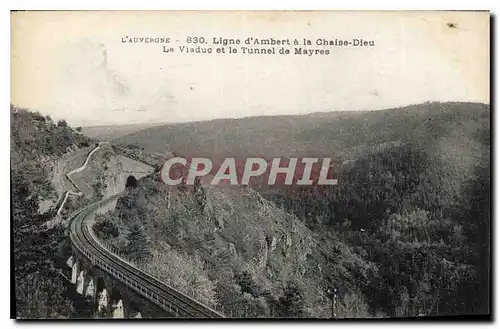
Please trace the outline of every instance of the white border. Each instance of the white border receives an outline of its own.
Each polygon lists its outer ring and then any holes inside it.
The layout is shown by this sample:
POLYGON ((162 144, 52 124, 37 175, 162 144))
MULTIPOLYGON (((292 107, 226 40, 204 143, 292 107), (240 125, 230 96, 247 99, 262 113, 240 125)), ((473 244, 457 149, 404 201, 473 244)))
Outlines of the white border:
MULTIPOLYGON (((279 4, 267 0, 225 1, 186 0, 160 5, 154 0, 133 1, 129 0, 116 1, 98 0, 76 1, 70 2, 66 0, 26 1, 2 1, 1 32, 1 39, 4 46, 1 53, 1 57, 3 68, 1 96, 3 105, 7 107, 10 101, 10 10, 55 10, 104 10, 108 9, 121 10, 164 10, 168 9, 203 10, 339 10, 489 10, 498 15, 500 1, 485 1, 479 0, 469 1, 449 1, 421 0, 413 2, 381 0, 376 1, 364 0, 353 0, 331 3, 320 0, 295 1, 291 0, 279 4)), ((1 192, 1 197, 3 217, 1 245, 3 253, 4 270, 0 272, 0 276, 4 291, 0 308, 2 312, 2 326, 13 327, 16 323, 10 319, 10 253, 10 187, 4 183, 1 192)), ((1 164, 2 174, 6 179, 10 172, 10 135, 9 112, 5 109, 1 123, 0 131, 3 136, 0 140, 0 145, 2 153, 1 164)), ((405 323, 390 322, 372 323, 332 323, 322 322, 315 325, 360 327, 367 324, 371 326, 400 326, 405 323)), ((268 323, 254 322, 249 324, 253 324, 263 328, 271 328, 291 325, 308 326, 312 323, 272 322, 268 323)), ((220 323, 190 323, 173 322, 158 324, 171 327, 214 326, 224 325, 220 323)), ((406 323, 410 324, 425 327, 437 325, 450 328, 461 324, 460 323, 406 323)), ((92 325, 97 328, 105 328, 110 326, 123 325, 123 323, 105 323, 99 322, 92 325)), ((493 313, 498 315, 498 301, 495 301, 493 313)), ((498 238, 498 228, 500 224, 496 223, 494 237, 498 238)), ((500 204, 500 196, 496 195, 493 204, 500 204)), ((498 282, 494 284, 495 292, 494 296, 498 296, 498 282)), ((495 247, 494 254, 495 258, 493 266, 496 262, 498 253, 495 247)), ((497 131, 498 120, 495 120, 493 130, 497 131)), ((494 93, 498 95, 498 85, 495 85, 494 93)), ((70 324, 80 326, 90 322, 70 324)), ((45 326, 52 326, 54 322, 44 323, 45 326)), ((499 177, 495 175, 494 183, 498 183, 499 177)), ((498 44, 498 32, 495 36, 495 43, 498 44)), ((232 322, 225 325, 233 327, 236 323, 232 322)), ((499 158, 495 155, 495 164, 499 158)), ((469 326, 478 326, 472 322, 469 326)), ((497 146, 494 153, 498 155, 497 146)), ((495 24, 498 26, 498 17, 495 24)), ((496 218, 491 221, 496 222, 496 218)))
POLYGON ((354 0, 328 3, 321 0, 310 0, 304 1, 292 0, 280 2, 275 2, 267 0, 227 1, 214 0, 210 1, 196 0, 185 0, 173 3, 161 4, 154 0, 141 0, 140 2, 129 0, 118 1, 100 0, 77 1, 51 0, 42 2, 35 0, 21 0, 13 2, 9 8, 13 9, 30 10, 36 9, 41 10, 67 9, 98 10, 151 10, 167 9, 174 10, 186 9, 199 10, 332 10, 449 10, 487 10, 492 8, 492 1, 466 1, 462 0, 452 1, 420 0, 413 3, 401 1, 384 1, 354 0))

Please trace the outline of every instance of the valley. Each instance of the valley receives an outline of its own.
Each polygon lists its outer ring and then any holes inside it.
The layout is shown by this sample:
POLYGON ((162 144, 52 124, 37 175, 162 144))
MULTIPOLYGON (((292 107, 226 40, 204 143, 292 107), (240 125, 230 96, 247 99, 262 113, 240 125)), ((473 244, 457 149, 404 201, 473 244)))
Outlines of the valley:
MULTIPOLYGON (((94 227, 99 237, 116 248, 121 255, 139 263, 148 273, 197 300, 233 317, 287 317, 330 318, 331 301, 328 289, 338 289, 336 317, 359 318, 453 314, 481 314, 487 311, 487 271, 480 270, 488 264, 489 207, 490 115, 488 105, 468 103, 428 103, 403 108, 369 112, 335 112, 296 116, 242 118, 137 128, 116 138, 104 137, 104 143, 71 132, 72 146, 48 152, 44 158, 45 168, 31 182, 47 182, 29 187, 29 181, 23 183, 37 197, 40 213, 34 216, 42 224, 51 222, 53 231, 73 212, 85 205, 119 193, 124 194, 96 215, 94 227), (212 185, 203 180, 191 185, 168 186, 162 183, 160 170, 164 161, 173 155, 185 157, 208 157, 217 165, 226 157, 235 157, 238 165, 246 157, 281 158, 285 160, 295 157, 332 157, 338 184, 333 186, 310 185, 306 186, 266 185, 264 180, 250 181, 249 186, 212 185), (63 220, 54 222, 50 215, 60 205, 56 214, 63 220), (75 184, 82 194, 65 195, 66 191, 73 191, 75 184), (63 176, 69 172, 74 184, 63 176)), ((13 161, 19 178, 38 173, 22 166, 41 163, 37 156, 35 160, 13 161)), ((23 151, 27 138, 20 136, 17 156, 27 159, 36 153, 23 151)), ((71 129, 61 124, 56 133, 69 135, 71 129)), ((46 131, 55 134, 54 127, 46 131)))
MULTIPOLYGON (((189 157, 204 156, 219 164, 226 156, 242 160, 250 156, 291 158, 297 156, 321 157, 328 156, 336 160, 338 186, 269 186, 257 180, 248 187, 276 209, 268 212, 270 218, 279 218, 275 211, 282 208, 290 217, 289 221, 304 224, 304 235, 310 237, 313 264, 305 265, 306 270, 292 280, 260 271, 249 258, 242 257, 243 268, 230 266, 235 282, 240 275, 247 275, 257 290, 263 289, 264 295, 254 292, 254 298, 263 298, 269 310, 254 311, 263 316, 291 316, 285 309, 271 314, 269 308, 280 309, 274 301, 285 298, 290 281, 303 300, 298 314, 315 317, 328 316, 328 298, 324 292, 333 285, 344 292, 339 302, 344 309, 338 316, 372 317, 377 316, 413 316, 463 313, 472 308, 479 312, 485 311, 485 298, 471 291, 484 291, 484 280, 475 275, 487 275, 482 271, 475 272, 474 266, 485 266, 485 258, 468 258, 466 250, 471 247, 481 255, 488 253, 484 238, 488 235, 489 210, 482 207, 480 221, 470 215, 478 202, 484 205, 489 203, 489 109, 487 105, 463 103, 427 103, 380 111, 348 113, 333 112, 314 115, 226 119, 149 128, 117 139, 116 144, 132 144, 145 151, 161 153, 172 149, 178 156, 189 157), (353 314, 347 305, 353 300, 364 313, 353 314), (314 301, 307 297, 311 290, 318 300, 314 301), (313 279, 314 284, 308 283, 307 272, 313 279), (308 272, 321 267, 321 273, 308 272), (459 279, 455 281, 447 280, 449 275, 459 279), (480 195, 470 193, 479 189, 480 195), (317 292, 312 287, 323 287, 317 292), (450 264, 445 268, 438 264, 450 264), (265 281, 270 280, 272 289, 265 281)), ((239 222, 249 211, 236 211, 235 206, 244 200, 234 201, 233 197, 245 192, 238 187, 213 187, 202 184, 201 190, 195 186, 180 186, 182 205, 192 198, 193 204, 178 213, 172 192, 165 204, 158 200, 156 207, 146 206, 142 216, 145 236, 151 225, 157 229, 161 225, 152 220, 160 213, 177 228, 184 220, 198 224, 177 233, 171 229, 153 240, 155 245, 166 241, 171 248, 176 234, 191 238, 204 215, 192 211, 207 211, 215 221, 215 229, 227 220, 220 220, 221 213, 210 209, 211 205, 229 204, 227 209, 235 209, 229 220, 239 222), (212 200, 211 193, 218 189, 223 191, 224 199, 212 200)), ((199 252, 206 238, 194 238, 197 242, 183 244, 175 249, 206 260, 199 252)), ((155 183, 145 191, 151 190, 163 195, 163 189, 155 183)), ((263 223, 252 228, 240 228, 244 232, 257 232, 263 223)), ((208 235, 217 239, 226 239, 222 232, 208 235)), ((219 277, 209 271, 205 273, 209 280, 219 277)), ((283 262, 301 259, 284 257, 283 262)), ((223 296, 215 286, 215 296, 223 296)), ((152 253, 158 252, 158 248, 152 246, 152 253)))

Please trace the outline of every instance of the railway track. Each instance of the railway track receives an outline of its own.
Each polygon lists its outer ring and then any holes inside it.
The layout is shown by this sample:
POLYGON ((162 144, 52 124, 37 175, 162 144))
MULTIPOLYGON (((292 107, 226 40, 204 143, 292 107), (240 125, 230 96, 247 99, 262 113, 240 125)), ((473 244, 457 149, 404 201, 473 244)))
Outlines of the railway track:
POLYGON ((222 314, 158 280, 129 262, 110 251, 103 243, 99 241, 93 232, 90 224, 93 214, 101 207, 119 198, 121 193, 106 199, 95 203, 83 209, 71 218, 70 227, 70 239, 72 246, 84 256, 90 260, 93 266, 96 266, 120 282, 158 306, 174 317, 189 318, 225 318, 222 314))

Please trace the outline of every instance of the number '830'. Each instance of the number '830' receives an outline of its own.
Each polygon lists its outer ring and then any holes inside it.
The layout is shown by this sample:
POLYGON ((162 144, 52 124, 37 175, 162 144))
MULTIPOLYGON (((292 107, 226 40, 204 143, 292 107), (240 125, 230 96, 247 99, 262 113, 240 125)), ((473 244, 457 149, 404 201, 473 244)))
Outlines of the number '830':
POLYGON ((203 37, 187 37, 186 41, 187 43, 200 44, 204 44, 205 42, 205 38, 203 37))

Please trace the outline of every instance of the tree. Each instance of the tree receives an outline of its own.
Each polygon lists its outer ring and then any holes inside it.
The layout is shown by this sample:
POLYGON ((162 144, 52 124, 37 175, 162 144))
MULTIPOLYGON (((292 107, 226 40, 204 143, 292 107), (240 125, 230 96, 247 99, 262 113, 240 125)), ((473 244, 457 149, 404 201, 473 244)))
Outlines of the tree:
POLYGON ((299 318, 304 316, 304 306, 303 295, 299 288, 297 284, 293 282, 289 282, 286 286, 284 290, 284 295, 279 298, 279 313, 280 317, 288 317, 299 318))
POLYGON ((103 219, 105 220, 100 220, 95 222, 93 226, 94 230, 103 234, 105 240, 106 239, 113 237, 118 237, 119 235, 119 231, 117 226, 111 219, 107 218, 103 219))
POLYGON ((57 126, 60 127, 64 128, 69 126, 68 125, 66 121, 64 120, 60 120, 57 122, 57 126))
POLYGON ((241 289, 242 292, 251 294, 252 296, 257 297, 258 295, 258 287, 254 281, 251 274, 248 271, 244 271, 240 274, 236 275, 235 280, 236 278, 236 282, 240 285, 241 289))
POLYGON ((40 274, 28 274, 22 277, 16 277, 16 286, 15 290, 16 296, 16 317, 26 319, 40 319, 69 318, 74 311, 74 308, 70 300, 62 297, 65 293, 64 288, 65 283, 59 278, 55 272, 50 276, 44 276, 40 274))
POLYGON ((143 261, 148 259, 150 255, 149 246, 149 240, 146 234, 145 234, 143 226, 137 223, 133 223, 130 229, 130 233, 127 236, 128 242, 129 242, 127 246, 126 251, 130 257, 134 260, 139 260, 143 261))

